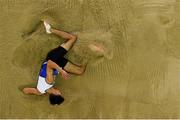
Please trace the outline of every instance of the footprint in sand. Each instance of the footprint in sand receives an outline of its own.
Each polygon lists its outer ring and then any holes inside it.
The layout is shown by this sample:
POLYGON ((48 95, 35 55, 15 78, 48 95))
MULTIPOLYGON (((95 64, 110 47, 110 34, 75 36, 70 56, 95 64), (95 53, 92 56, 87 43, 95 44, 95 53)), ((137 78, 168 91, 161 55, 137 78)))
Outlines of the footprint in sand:
POLYGON ((78 32, 73 34, 76 34, 78 36, 78 40, 77 41, 68 55, 68 58, 74 62, 76 63, 83 64, 88 61, 91 65, 96 65, 102 62, 106 59, 112 59, 113 57, 113 43, 111 39, 111 33, 107 32, 95 31, 88 32, 90 31, 86 32, 78 32))

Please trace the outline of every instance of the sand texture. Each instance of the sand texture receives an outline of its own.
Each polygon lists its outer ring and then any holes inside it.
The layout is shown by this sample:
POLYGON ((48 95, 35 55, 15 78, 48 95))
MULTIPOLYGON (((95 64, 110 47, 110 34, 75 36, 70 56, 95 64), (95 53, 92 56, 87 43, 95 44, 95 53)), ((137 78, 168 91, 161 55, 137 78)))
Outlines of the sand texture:
POLYGON ((0 118, 180 118, 180 33, 180 0, 0 0, 0 89, 0 118), (35 87, 37 80, 40 67, 48 51, 64 42, 64 40, 54 35, 46 34, 42 24, 41 19, 48 19, 51 24, 55 28, 70 32, 78 36, 78 40, 66 56, 72 62, 79 65, 88 64, 86 71, 82 76, 71 75, 71 79, 65 82, 60 75, 56 81, 56 86, 60 88, 66 101, 60 106, 53 106, 49 104, 48 96, 36 96, 23 94, 20 89, 24 86, 35 87), (101 47, 103 51, 101 52, 94 50, 96 46, 101 47))

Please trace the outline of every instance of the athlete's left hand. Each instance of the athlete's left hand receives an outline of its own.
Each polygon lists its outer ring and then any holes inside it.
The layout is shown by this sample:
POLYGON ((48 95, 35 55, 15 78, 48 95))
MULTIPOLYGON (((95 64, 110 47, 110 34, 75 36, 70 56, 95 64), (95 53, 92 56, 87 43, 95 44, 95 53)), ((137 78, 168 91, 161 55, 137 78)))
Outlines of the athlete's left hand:
POLYGON ((70 79, 69 78, 69 75, 66 71, 62 69, 61 72, 62 77, 66 80, 70 79))

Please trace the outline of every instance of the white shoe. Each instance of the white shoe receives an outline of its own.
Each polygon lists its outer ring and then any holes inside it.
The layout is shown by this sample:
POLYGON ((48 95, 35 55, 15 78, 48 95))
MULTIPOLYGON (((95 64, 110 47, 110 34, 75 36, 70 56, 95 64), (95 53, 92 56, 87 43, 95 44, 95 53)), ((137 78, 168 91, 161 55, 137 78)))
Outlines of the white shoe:
POLYGON ((50 31, 51 27, 50 24, 49 24, 45 21, 43 22, 46 30, 46 33, 51 34, 53 32, 50 31))

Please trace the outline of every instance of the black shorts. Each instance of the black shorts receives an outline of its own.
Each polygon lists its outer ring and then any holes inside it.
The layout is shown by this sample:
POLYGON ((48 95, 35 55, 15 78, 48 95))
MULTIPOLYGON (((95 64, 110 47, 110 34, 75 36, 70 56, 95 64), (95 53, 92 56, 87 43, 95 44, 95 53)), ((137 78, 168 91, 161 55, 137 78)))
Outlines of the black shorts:
POLYGON ((69 61, 65 58, 64 57, 67 52, 67 50, 60 46, 52 50, 47 54, 46 61, 51 60, 57 64, 61 67, 64 68, 64 67, 67 63, 69 61))

